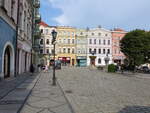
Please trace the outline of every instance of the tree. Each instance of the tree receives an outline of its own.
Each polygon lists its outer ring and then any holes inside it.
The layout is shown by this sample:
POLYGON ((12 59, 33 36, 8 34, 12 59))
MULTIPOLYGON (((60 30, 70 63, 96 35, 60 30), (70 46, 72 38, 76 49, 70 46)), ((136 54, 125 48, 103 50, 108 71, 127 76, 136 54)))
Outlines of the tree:
POLYGON ((134 68, 136 67, 134 66, 139 66, 139 65, 147 62, 150 58, 150 32, 147 32, 143 30, 137 30, 139 29, 135 30, 134 30, 126 34, 126 35, 120 42, 121 50, 126 56, 128 60, 130 66, 134 68))

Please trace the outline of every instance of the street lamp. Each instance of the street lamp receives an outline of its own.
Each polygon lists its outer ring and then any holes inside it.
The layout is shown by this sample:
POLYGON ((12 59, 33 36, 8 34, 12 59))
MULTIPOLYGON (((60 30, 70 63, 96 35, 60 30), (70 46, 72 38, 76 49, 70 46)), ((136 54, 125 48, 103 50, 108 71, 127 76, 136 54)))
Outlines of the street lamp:
POLYGON ((54 29, 51 33, 52 35, 53 40, 52 38, 52 44, 54 45, 54 49, 53 53, 54 51, 53 55, 54 53, 54 57, 53 70, 53 75, 52 82, 53 80, 52 85, 55 86, 56 85, 56 81, 55 72, 55 47, 56 41, 57 33, 54 29))

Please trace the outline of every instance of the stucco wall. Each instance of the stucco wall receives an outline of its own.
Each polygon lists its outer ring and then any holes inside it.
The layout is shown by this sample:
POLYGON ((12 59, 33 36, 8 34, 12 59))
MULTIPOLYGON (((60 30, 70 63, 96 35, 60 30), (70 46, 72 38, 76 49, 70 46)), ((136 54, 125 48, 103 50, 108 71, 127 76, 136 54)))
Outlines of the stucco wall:
POLYGON ((2 71, 2 60, 3 50, 6 43, 8 42, 12 43, 12 44, 14 47, 14 49, 16 44, 15 43, 16 35, 16 31, 7 23, 0 17, 0 74, 2 71))

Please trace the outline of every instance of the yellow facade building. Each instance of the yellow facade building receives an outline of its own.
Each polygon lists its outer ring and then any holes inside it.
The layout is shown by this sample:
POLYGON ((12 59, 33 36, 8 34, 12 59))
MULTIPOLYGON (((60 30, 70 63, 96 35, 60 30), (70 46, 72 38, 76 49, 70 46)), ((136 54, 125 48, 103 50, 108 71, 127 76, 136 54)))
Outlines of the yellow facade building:
POLYGON ((76 37, 75 39, 76 33, 75 35, 76 31, 76 28, 71 27, 67 27, 59 26, 55 29, 57 29, 57 42, 56 47, 57 45, 56 49, 57 47, 57 56, 58 60, 61 60, 62 64, 62 65, 75 66, 76 64, 76 37))

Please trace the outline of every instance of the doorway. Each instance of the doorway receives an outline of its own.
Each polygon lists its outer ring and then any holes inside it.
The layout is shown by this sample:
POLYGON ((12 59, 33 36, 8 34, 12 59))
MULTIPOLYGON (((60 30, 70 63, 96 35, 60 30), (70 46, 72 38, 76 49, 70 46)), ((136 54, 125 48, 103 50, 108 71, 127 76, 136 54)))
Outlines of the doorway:
POLYGON ((11 63, 10 52, 10 47, 8 46, 5 51, 4 56, 4 78, 6 78, 10 77, 10 67, 11 63))

